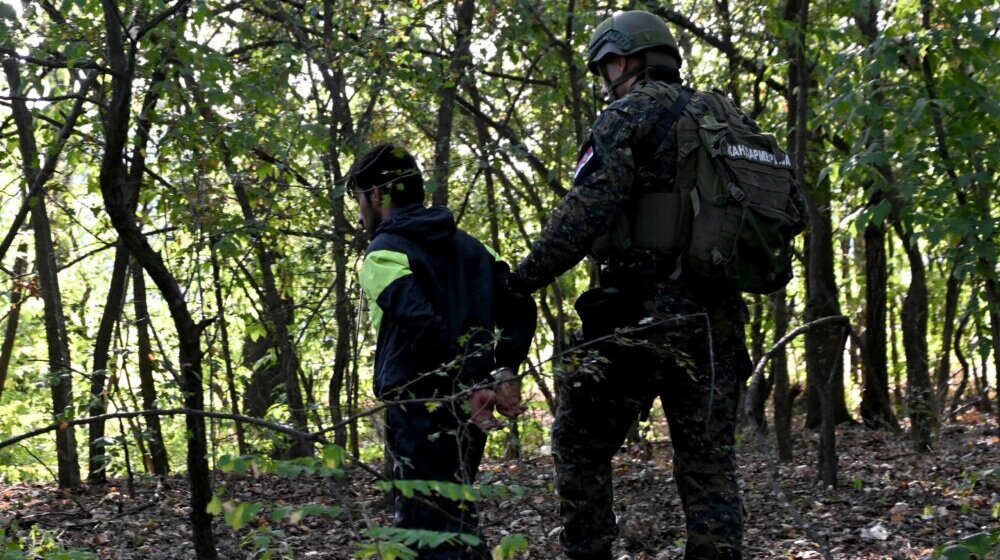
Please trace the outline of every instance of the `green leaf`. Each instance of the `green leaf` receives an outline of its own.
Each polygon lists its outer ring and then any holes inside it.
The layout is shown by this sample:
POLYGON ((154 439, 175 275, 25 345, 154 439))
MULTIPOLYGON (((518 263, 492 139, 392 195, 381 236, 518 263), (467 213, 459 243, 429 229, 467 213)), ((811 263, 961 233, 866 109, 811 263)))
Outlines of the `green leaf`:
POLYGON ((498 545, 492 549, 492 560, 505 560, 513 558, 520 552, 527 552, 529 548, 529 542, 525 536, 518 534, 510 534, 503 537, 498 545))
POLYGON ((284 520, 284 519, 288 518, 293 508, 289 506, 281 506, 274 509, 271 514, 271 520, 275 522, 279 522, 284 520))
POLYGON ((948 547, 941 551, 940 559, 941 558, 948 560, 977 560, 972 558, 971 552, 967 547, 959 545, 954 545, 948 547))
POLYGON ((215 243, 214 247, 223 258, 232 258, 240 255, 240 249, 238 245, 231 236, 223 236, 215 243))
POLYGON ((238 531, 249 522, 252 521, 263 508, 261 504, 247 503, 240 503, 228 509, 225 514, 225 519, 234 531, 238 531))
POLYGON ((329 469, 339 469, 344 464, 346 457, 346 452, 343 447, 335 444, 324 446, 322 453, 323 465, 329 469))
POLYGON ((221 499, 217 494, 213 494, 213 496, 206 509, 207 513, 211 515, 216 516, 222 513, 223 509, 223 504, 221 499))

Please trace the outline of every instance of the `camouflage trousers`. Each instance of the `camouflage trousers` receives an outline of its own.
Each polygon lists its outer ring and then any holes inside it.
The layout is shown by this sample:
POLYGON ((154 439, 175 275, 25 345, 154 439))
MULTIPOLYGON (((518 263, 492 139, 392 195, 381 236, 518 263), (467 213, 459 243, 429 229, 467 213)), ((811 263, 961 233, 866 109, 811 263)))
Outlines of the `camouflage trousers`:
MULTIPOLYGON (((660 397, 669 426, 674 453, 674 474, 686 519, 686 559, 742 559, 743 516, 735 469, 735 422, 739 389, 751 373, 743 328, 747 311, 738 295, 710 300, 662 284, 646 292, 637 304, 646 318, 632 322, 634 329, 622 328, 605 340, 591 341, 558 378, 560 400, 553 431, 557 486, 564 529, 560 537, 564 552, 572 559, 611 559, 611 545, 617 533, 613 502, 611 458, 622 444, 632 423, 649 409, 655 397, 660 397)), ((622 302, 616 303, 616 312, 620 312, 622 302)))

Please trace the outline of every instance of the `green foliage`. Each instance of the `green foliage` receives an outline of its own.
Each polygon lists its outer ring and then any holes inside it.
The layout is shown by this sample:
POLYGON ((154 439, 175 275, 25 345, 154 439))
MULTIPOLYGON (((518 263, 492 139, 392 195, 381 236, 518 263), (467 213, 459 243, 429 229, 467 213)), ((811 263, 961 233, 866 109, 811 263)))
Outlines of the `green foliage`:
POLYGON ((275 460, 258 455, 235 456, 228 454, 224 454, 219 458, 218 467, 222 472, 241 474, 251 473, 256 476, 263 474, 273 474, 283 478, 294 479, 303 475, 318 475, 326 477, 342 477, 344 473, 344 466, 346 459, 346 452, 342 447, 332 444, 324 447, 319 457, 307 457, 284 460, 275 460))
POLYGON ((524 488, 517 485, 508 486, 498 485, 489 485, 475 486, 450 482, 426 480, 393 480, 391 481, 381 481, 377 483, 380 488, 387 492, 394 489, 407 498, 411 498, 416 495, 433 496, 440 496, 455 501, 464 501, 475 502, 493 499, 502 499, 511 495, 523 496, 525 492, 524 488))
POLYGON ((414 560, 419 554, 402 543, 392 542, 385 543, 366 543, 359 546, 357 556, 364 559, 369 559, 374 558, 378 560, 414 560))
POLYGON ((25 537, 19 539, 16 535, 18 528, 16 524, 10 527, 12 535, 8 537, 7 530, 0 528, 0 560, 27 560, 31 559, 52 560, 97 560, 97 556, 89 552, 77 550, 68 550, 57 543, 58 534, 54 531, 45 530, 33 525, 25 537))
POLYGON ((240 541, 241 547, 254 557, 261 560, 284 559, 294 558, 290 547, 285 540, 287 535, 284 531, 271 529, 270 527, 265 526, 254 529, 240 541))
POLYGON ((988 533, 978 533, 965 538, 955 544, 949 545, 943 545, 936 548, 933 557, 934 559, 953 560, 986 560, 988 554, 997 549, 1000 538, 1000 528, 988 533))
POLYGON ((529 542, 525 536, 518 534, 510 534, 503 537, 498 545, 493 548, 492 553, 493 560, 503 560, 515 558, 519 552, 527 552, 529 548, 529 542))
POLYGON ((359 547, 359 555, 363 558, 377 558, 381 560, 398 558, 408 560, 417 557, 414 548, 436 548, 442 546, 479 546, 482 542, 477 536, 469 534, 388 527, 368 529, 365 533, 367 537, 374 539, 380 539, 381 542, 364 544, 359 547))

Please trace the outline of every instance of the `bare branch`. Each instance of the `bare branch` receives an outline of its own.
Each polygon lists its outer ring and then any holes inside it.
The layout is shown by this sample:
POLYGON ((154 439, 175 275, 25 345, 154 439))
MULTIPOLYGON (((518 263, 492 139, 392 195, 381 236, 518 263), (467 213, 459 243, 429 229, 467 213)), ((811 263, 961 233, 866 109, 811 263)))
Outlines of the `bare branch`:
POLYGON ((12 59, 15 59, 32 65, 55 69, 68 69, 73 68, 93 70, 97 70, 106 74, 111 74, 112 70, 108 67, 102 66, 90 60, 72 62, 56 59, 40 59, 35 57, 19 54, 13 49, 5 47, 0 47, 0 53, 12 59))
POLYGON ((178 0, 174 5, 155 16, 139 30, 135 36, 135 41, 139 41, 145 35, 151 31, 164 21, 189 6, 190 0, 178 0))

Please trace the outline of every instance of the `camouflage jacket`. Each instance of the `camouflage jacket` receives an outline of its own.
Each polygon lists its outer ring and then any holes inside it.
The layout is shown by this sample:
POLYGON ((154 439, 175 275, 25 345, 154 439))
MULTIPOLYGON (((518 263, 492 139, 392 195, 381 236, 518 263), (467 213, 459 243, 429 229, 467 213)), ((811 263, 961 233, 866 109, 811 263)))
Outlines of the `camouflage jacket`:
POLYGON ((553 212, 540 235, 533 244, 530 253, 516 268, 525 288, 534 291, 550 283, 585 257, 597 239, 606 233, 626 206, 634 189, 655 185, 661 189, 671 190, 674 179, 675 147, 671 135, 659 146, 650 146, 656 125, 665 114, 664 109, 652 97, 632 91, 609 106, 592 125, 589 138, 581 148, 572 189, 553 212))

